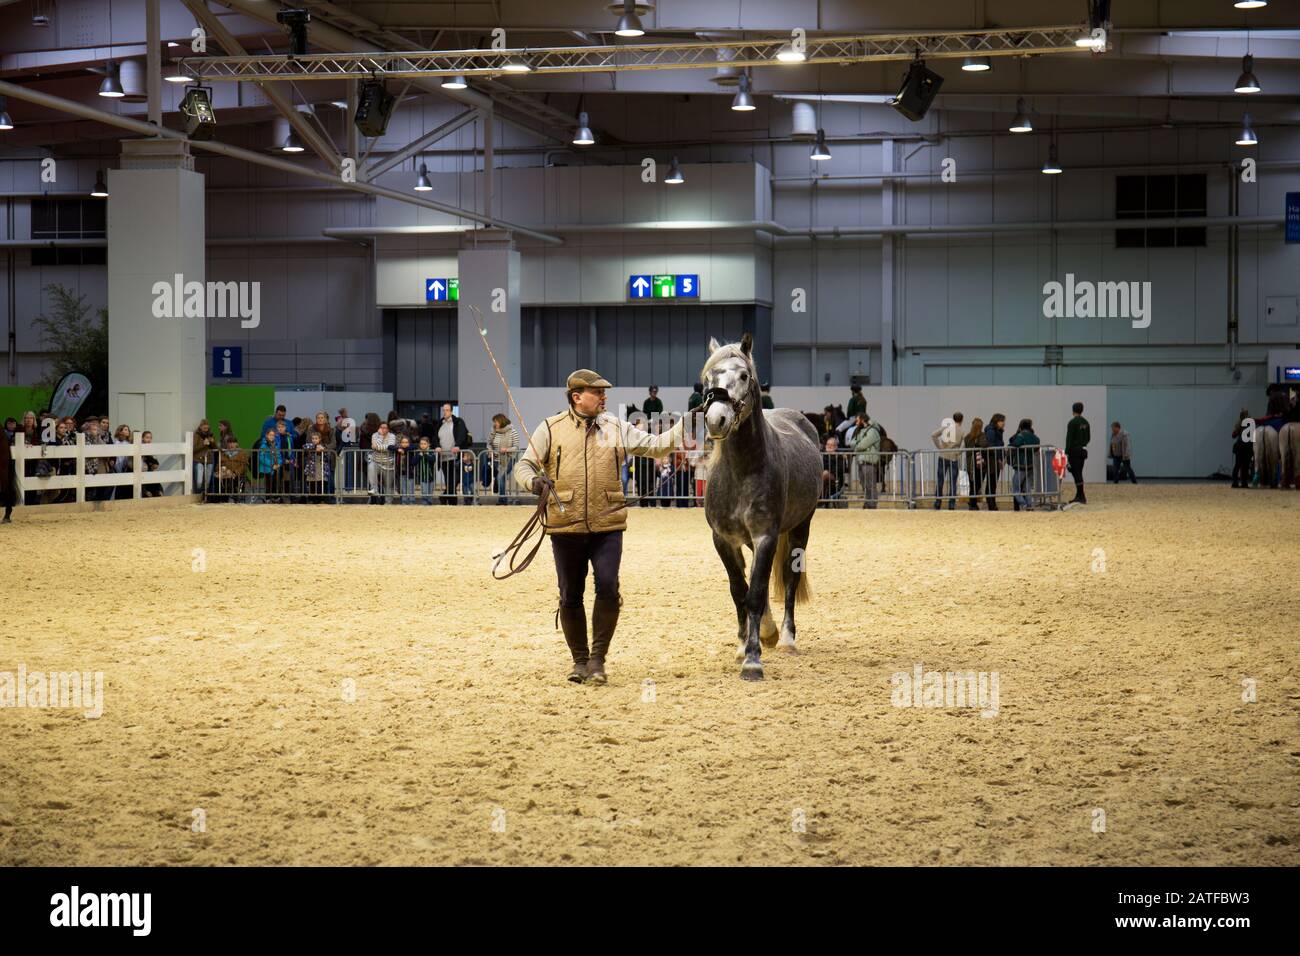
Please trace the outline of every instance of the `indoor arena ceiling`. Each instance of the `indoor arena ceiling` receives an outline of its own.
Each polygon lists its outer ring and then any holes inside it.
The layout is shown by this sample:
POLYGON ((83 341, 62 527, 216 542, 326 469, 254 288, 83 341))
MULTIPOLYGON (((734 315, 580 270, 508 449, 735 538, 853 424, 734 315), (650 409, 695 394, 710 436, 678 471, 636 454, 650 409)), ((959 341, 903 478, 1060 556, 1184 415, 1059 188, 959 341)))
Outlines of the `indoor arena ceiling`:
MULTIPOLYGON (((810 47, 829 37, 973 30, 1000 36, 1049 27, 1087 26, 1089 7, 1085 0, 889 0, 663 0, 634 6, 646 33, 632 40, 614 34, 623 4, 595 0, 487 0, 475 2, 272 0, 208 0, 206 6, 243 51, 262 57, 286 53, 290 37, 275 15, 290 6, 311 12, 308 40, 311 53, 347 54, 484 49, 494 29, 503 28, 508 49, 665 45, 754 44, 789 38, 793 29, 805 30, 810 47)), ((1252 112, 1266 122, 1300 122, 1300 3, 1276 1, 1246 12, 1223 0, 1115 0, 1104 54, 1084 49, 1008 57, 990 48, 992 68, 982 73, 963 72, 959 60, 934 59, 931 65, 946 77, 936 109, 1005 112, 1019 96, 1032 97, 1037 113, 1131 121, 1163 117, 1188 122, 1219 120, 1218 105, 1230 106, 1243 55, 1251 53, 1265 89, 1252 98, 1252 112)), ((107 63, 145 55, 143 3, 114 0, 0 0, 0 77, 57 96, 105 107, 97 93, 107 63), (49 26, 35 26, 32 15, 47 10, 49 26)), ((737 72, 719 52, 719 63, 686 69, 649 68, 624 57, 616 68, 470 77, 470 89, 459 98, 468 105, 495 104, 504 117, 543 131, 571 124, 578 101, 597 112, 602 94, 733 95, 737 72)), ((905 63, 860 57, 858 62, 776 63, 751 68, 755 95, 879 97, 896 93, 905 63)), ((83 130, 86 125, 34 104, 10 102, 20 133, 8 145, 69 141, 55 127, 83 130)), ((162 38, 170 42, 165 61, 193 56, 188 45, 196 17, 182 0, 162 0, 162 38)), ((221 105, 222 125, 265 120, 275 109, 250 83, 222 81, 251 91, 221 105)), ((346 97, 343 79, 298 79, 293 85, 295 103, 321 105, 346 97)), ((433 78, 415 80, 409 94, 445 96, 433 78)), ((144 114, 144 103, 108 104, 127 115, 144 114)), ((208 55, 225 56, 221 43, 210 42, 208 55)))

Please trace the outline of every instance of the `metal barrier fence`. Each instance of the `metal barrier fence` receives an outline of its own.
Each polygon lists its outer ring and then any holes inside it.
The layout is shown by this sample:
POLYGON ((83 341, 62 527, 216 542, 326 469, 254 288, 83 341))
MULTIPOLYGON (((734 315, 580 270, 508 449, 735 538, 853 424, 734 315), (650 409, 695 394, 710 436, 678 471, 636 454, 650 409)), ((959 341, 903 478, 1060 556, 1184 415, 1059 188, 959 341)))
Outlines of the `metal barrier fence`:
MULTIPOLYGON (((196 461, 196 488, 212 501, 375 503, 422 505, 535 504, 535 496, 514 487, 513 472, 519 454, 463 451, 458 454, 396 448, 386 453, 358 448, 332 450, 255 448, 213 453, 201 475, 196 461)), ((1060 507, 1060 483, 1052 467, 1054 446, 1032 446, 1023 448, 900 451, 879 453, 872 462, 851 451, 824 453, 820 507, 836 508, 917 507, 922 504, 972 507, 1015 499, 1024 507, 1060 507)), ((677 451, 660 460, 629 456, 621 477, 628 503, 638 507, 702 507, 708 469, 702 452, 677 451)))
POLYGON ((1011 500, 1016 507, 1029 510, 1037 508, 1060 508, 1061 483, 1052 467, 1056 451, 1055 446, 1033 445, 1023 447, 975 448, 946 450, 928 449, 910 453, 914 483, 912 496, 913 508, 927 504, 936 509, 946 505, 950 510, 960 506, 976 510, 981 502, 991 509, 997 509, 999 501, 1011 500))

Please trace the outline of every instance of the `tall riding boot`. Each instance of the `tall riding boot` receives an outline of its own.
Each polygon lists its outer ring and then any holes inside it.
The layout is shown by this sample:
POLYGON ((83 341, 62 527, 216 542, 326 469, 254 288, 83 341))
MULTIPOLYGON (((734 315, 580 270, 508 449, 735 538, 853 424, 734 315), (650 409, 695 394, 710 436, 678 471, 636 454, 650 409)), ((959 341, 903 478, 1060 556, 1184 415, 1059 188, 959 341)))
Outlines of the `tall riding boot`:
POLYGON ((572 655, 574 666, 568 677, 569 682, 582 683, 586 677, 589 657, 587 634, 587 622, 585 608, 581 606, 574 608, 559 606, 558 615, 564 636, 572 655))
POLYGON ((606 684, 604 664, 617 623, 620 611, 621 599, 605 599, 597 598, 593 603, 592 626, 592 647, 586 674, 588 683, 597 684, 606 684))

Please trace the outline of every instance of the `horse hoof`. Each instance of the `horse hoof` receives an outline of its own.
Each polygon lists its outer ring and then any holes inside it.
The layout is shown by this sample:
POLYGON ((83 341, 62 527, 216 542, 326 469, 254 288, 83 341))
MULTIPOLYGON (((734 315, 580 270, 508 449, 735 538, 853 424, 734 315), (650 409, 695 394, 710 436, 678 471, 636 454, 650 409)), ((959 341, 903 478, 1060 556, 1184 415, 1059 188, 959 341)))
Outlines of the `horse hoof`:
POLYGON ((753 662, 747 662, 742 666, 741 673, 741 679, 748 681, 760 681, 764 679, 763 669, 761 663, 753 662))

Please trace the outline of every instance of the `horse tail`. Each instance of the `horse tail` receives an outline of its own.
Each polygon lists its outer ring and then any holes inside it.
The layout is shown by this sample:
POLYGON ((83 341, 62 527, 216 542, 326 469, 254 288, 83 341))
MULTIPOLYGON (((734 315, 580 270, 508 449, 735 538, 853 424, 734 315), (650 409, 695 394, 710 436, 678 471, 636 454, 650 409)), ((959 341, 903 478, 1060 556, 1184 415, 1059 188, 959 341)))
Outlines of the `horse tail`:
MULTIPOLYGON (((793 569, 793 561, 798 560, 802 569, 807 556, 802 553, 796 557, 791 552, 788 533, 781 533, 776 548, 776 559, 773 563, 772 578, 772 588, 778 596, 780 602, 784 603, 787 564, 793 569)), ((807 570, 801 570, 795 593, 795 604, 802 604, 811 601, 811 594, 807 570)))

